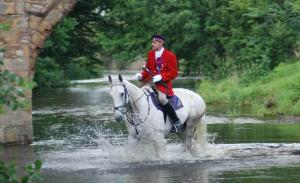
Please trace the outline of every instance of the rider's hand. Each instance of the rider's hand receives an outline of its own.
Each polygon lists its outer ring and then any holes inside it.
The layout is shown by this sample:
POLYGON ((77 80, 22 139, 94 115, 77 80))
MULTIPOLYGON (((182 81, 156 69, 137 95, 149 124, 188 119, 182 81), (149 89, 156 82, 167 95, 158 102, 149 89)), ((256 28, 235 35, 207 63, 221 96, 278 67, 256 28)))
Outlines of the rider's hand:
POLYGON ((152 77, 152 82, 154 83, 158 82, 162 80, 162 76, 159 74, 160 75, 156 75, 152 77))
POLYGON ((140 73, 136 73, 135 77, 136 77, 137 80, 141 81, 142 79, 142 74, 140 73))

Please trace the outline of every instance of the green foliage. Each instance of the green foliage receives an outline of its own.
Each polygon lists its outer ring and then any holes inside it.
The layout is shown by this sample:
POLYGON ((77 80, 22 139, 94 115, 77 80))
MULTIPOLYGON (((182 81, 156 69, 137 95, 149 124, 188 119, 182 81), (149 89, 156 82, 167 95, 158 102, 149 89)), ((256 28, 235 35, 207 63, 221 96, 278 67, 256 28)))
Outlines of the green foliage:
POLYGON ((260 116, 289 115, 300 115, 300 75, 299 71, 300 67, 300 63, 298 62, 291 64, 281 64, 277 67, 271 73, 260 79, 248 85, 244 85, 238 77, 233 77, 216 82, 207 81, 203 81, 198 92, 203 96, 207 103, 212 103, 220 105, 232 106, 236 109, 243 106, 250 106, 252 114, 260 116))
POLYGON ((40 171, 42 164, 43 163, 39 160, 37 160, 36 162, 35 160, 34 166, 30 165, 24 167, 25 175, 23 176, 19 179, 17 175, 16 165, 13 163, 11 163, 7 165, 4 162, 0 161, 0 182, 3 183, 25 183, 38 182, 42 182, 43 180, 41 176, 40 175, 40 171))
MULTIPOLYGON (((26 99, 25 96, 25 92, 31 90, 35 85, 35 83, 31 81, 27 81, 10 71, 5 69, 3 62, 1 59, 3 55, 3 49, 0 48, 0 115, 6 111, 8 107, 8 109, 15 110, 19 108, 23 108, 28 107, 29 103, 26 99)), ((8 24, 2 23, 0 23, 0 31, 9 31, 10 28, 8 24)))
POLYGON ((200 72, 211 78, 219 79, 232 74, 237 73, 245 75, 245 83, 253 81, 269 72, 281 62, 289 58, 294 56, 294 50, 297 46, 297 39, 299 42, 299 26, 300 13, 297 1, 290 0, 284 1, 272 1, 268 0, 256 1, 232 0, 220 1, 214 0, 208 1, 204 0, 182 1, 171 0, 150 2, 143 0, 130 0, 126 1, 118 1, 108 12, 104 14, 104 20, 109 22, 110 29, 100 29, 101 33, 101 44, 105 52, 111 54, 114 58, 125 61, 146 53, 150 45, 150 36, 156 32, 163 33, 167 39, 166 46, 175 52, 179 58, 185 60, 185 73, 188 74, 192 71, 200 72))
POLYGON ((71 63, 69 64, 68 64, 66 69, 67 77, 71 79, 83 79, 88 78, 89 74, 89 72, 86 67, 83 67, 79 64, 75 63, 71 63))
POLYGON ((36 65, 35 82, 37 82, 39 87, 43 87, 47 88, 52 87, 60 87, 67 86, 68 83, 67 82, 64 77, 64 73, 63 71, 53 58, 46 57, 44 58, 38 58, 36 65))
POLYGON ((8 31, 10 28, 9 24, 5 23, 0 23, 0 30, 8 31))
POLYGON ((110 64, 112 60, 117 61, 120 66, 125 66, 132 60, 139 57, 144 57, 151 46, 150 37, 155 33, 162 33, 166 38, 166 47, 175 52, 180 61, 184 74, 204 74, 207 78, 218 79, 233 75, 237 75, 242 78, 241 82, 246 85, 265 75, 281 63, 294 57, 295 51, 300 49, 300 16, 299 1, 293 0, 278 1, 264 0, 259 1, 227 0, 222 1, 214 0, 193 0, 189 1, 167 0, 156 0, 152 1, 142 0, 117 0, 113 1, 105 0, 79 0, 74 9, 56 28, 49 38, 41 52, 42 62, 45 57, 51 58, 64 72, 64 80, 76 78, 80 79, 94 77, 101 74, 99 70, 95 72, 95 66, 105 67, 110 64))
POLYGON ((8 106, 8 109, 15 110, 19 108, 24 108, 28 106, 29 104, 25 97, 25 92, 30 90, 36 85, 32 82, 28 81, 26 81, 12 72, 11 71, 2 69, 3 67, 3 63, 0 59, 0 110, 0 114, 4 113, 8 106))
POLYGON ((41 56, 42 58, 45 54, 48 55, 52 55, 55 59, 59 60, 64 58, 64 54, 66 54, 71 44, 71 39, 72 33, 75 29, 76 24, 77 26, 77 21, 73 18, 65 18, 62 22, 58 24, 51 35, 49 39, 46 41, 44 49, 43 48, 41 52, 41 56))
MULTIPOLYGON (((84 79, 101 76, 102 70, 102 61, 98 58, 97 51, 99 51, 98 37, 93 26, 90 25, 92 20, 90 20, 79 12, 80 16, 74 14, 67 17, 60 23, 56 27, 45 44, 45 46, 41 51, 40 57, 38 60, 36 68, 36 74, 34 79, 37 83, 39 87, 60 87, 67 86, 68 80, 73 79, 84 79)), ((90 12, 84 11, 86 15, 90 12)), ((78 2, 80 7, 82 2, 78 2)), ((83 10, 74 10, 78 12, 83 10)))

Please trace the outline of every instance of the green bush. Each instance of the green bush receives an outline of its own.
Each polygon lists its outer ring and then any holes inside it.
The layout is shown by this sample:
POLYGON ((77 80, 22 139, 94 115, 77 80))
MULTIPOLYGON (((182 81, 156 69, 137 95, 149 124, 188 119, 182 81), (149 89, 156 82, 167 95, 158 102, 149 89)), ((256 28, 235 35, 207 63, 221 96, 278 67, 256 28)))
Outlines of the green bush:
POLYGON ((83 57, 79 57, 72 60, 72 62, 66 65, 65 74, 65 75, 68 80, 85 79, 93 78, 102 76, 103 69, 101 65, 97 64, 90 64, 87 58, 83 57))
POLYGON ((37 84, 38 87, 52 88, 53 87, 63 87, 68 85, 68 83, 65 78, 63 70, 60 67, 55 61, 54 59, 47 57, 45 58, 38 58, 35 69, 36 71, 34 79, 37 84))
POLYGON ((245 106, 250 106, 252 114, 260 116, 292 115, 300 115, 300 111, 299 107, 300 101, 300 62, 290 64, 281 64, 277 67, 269 74, 262 78, 255 81, 251 80, 251 82, 246 85, 244 84, 242 79, 235 76, 219 81, 213 81, 205 80, 200 84, 199 92, 208 104, 212 104, 225 105, 229 107, 235 106, 235 109, 245 106))
POLYGON ((25 175, 20 178, 18 178, 16 167, 17 166, 13 163, 8 164, 8 165, 1 161, 0 162, 0 182, 3 183, 24 183, 39 182, 43 182, 43 180, 41 176, 40 175, 40 171, 42 164, 43 163, 39 160, 37 160, 36 162, 35 160, 34 166, 30 165, 27 166, 23 168, 25 172, 25 175))
POLYGON ((245 84, 254 81, 268 73, 280 63, 295 57, 294 51, 299 49, 300 35, 299 29, 300 19, 299 1, 292 0, 278 1, 263 0, 257 1, 233 0, 225 0, 221 1, 217 0, 163 1, 159 1, 160 7, 154 5, 145 0, 133 0, 131 1, 118 1, 115 3, 111 3, 112 7, 109 12, 103 16, 103 21, 109 25, 109 28, 97 29, 101 38, 100 43, 104 51, 115 58, 125 61, 131 60, 140 55, 144 56, 150 46, 149 37, 156 32, 162 33, 166 38, 166 47, 175 52, 179 59, 184 60, 184 74, 199 73, 203 74, 211 79, 222 79, 237 73, 243 77, 241 82, 245 84), (136 16, 137 14, 145 16, 136 16))

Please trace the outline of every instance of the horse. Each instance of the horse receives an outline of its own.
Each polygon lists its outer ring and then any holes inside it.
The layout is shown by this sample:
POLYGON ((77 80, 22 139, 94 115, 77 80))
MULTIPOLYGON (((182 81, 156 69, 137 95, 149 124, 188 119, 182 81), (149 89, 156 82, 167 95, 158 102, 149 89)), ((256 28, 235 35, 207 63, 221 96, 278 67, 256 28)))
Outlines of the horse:
MULTIPOLYGON (((169 117, 165 118, 163 112, 157 109, 150 99, 150 93, 153 89, 148 84, 140 88, 128 81, 123 79, 121 75, 119 74, 118 78, 113 80, 109 74, 108 78, 110 85, 110 89, 109 93, 113 100, 114 110, 114 116, 117 122, 126 121, 126 125, 128 132, 128 142, 132 141, 152 140, 154 145, 157 148, 162 145, 162 140, 170 133, 171 125, 169 117)), ((183 141, 184 149, 192 152, 192 147, 195 142, 200 142, 203 147, 206 142, 206 125, 204 120, 206 109, 206 105, 202 97, 198 94, 189 90, 181 88, 175 88, 174 91, 175 95, 179 97, 183 105, 183 107, 175 111, 176 112, 181 122, 184 126, 184 128, 180 135, 183 141)))

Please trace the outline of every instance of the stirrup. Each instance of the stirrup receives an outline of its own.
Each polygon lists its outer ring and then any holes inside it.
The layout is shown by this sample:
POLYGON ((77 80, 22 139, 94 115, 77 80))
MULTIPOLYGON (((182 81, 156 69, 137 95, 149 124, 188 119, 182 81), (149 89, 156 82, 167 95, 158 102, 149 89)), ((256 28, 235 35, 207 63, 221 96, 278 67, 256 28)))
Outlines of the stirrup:
POLYGON ((170 133, 176 133, 181 132, 183 128, 182 124, 178 121, 177 121, 173 124, 172 124, 171 128, 170 133))

